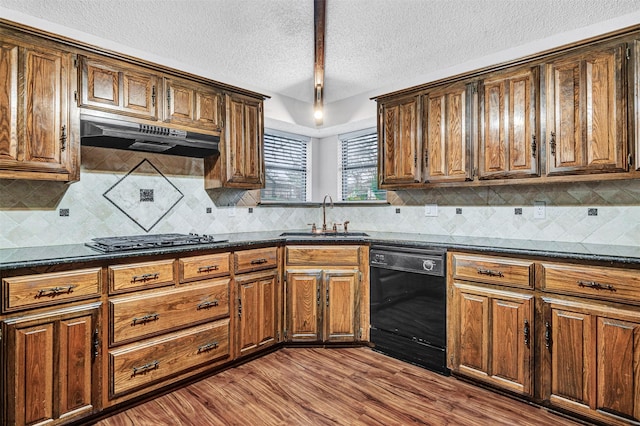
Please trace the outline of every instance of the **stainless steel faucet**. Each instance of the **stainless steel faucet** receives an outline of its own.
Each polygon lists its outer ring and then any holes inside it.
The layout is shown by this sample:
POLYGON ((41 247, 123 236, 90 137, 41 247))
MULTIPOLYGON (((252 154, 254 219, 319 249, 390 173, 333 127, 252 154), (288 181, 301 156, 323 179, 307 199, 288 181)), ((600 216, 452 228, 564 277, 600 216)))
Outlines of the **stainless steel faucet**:
POLYGON ((322 207, 323 213, 323 217, 322 232, 327 232, 326 215, 326 203, 327 197, 329 198, 331 205, 329 206, 333 207, 333 202, 331 196, 327 194, 324 198, 323 201, 322 207))

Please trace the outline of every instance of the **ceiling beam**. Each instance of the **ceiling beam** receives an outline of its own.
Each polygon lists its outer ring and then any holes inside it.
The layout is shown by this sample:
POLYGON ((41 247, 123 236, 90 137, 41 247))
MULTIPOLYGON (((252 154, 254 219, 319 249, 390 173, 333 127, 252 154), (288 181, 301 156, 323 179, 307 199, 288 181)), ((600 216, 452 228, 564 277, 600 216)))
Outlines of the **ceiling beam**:
POLYGON ((315 36, 314 73, 314 116, 316 125, 321 125, 323 122, 323 103, 324 81, 324 72, 325 64, 324 60, 325 54, 325 27, 326 5, 326 0, 314 0, 314 32, 315 36))

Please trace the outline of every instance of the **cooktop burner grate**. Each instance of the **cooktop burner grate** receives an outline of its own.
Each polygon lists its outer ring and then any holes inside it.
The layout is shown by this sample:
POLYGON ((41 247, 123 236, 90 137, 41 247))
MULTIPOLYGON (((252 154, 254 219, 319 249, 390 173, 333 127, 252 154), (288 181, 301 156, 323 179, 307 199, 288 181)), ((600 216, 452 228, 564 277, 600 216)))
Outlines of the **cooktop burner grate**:
POLYGON ((183 234, 173 233, 169 234, 141 235, 132 236, 93 238, 91 242, 84 244, 101 252, 115 252, 177 246, 219 243, 224 242, 229 240, 216 239, 213 235, 183 234))

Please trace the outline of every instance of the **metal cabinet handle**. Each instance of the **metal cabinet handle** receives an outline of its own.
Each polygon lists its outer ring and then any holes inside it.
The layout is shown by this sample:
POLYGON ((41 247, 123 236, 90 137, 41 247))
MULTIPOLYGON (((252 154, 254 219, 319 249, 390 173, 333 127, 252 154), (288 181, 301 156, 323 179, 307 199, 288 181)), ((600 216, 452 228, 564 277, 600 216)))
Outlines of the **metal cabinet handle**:
POLYGON ((609 284, 602 284, 595 281, 582 281, 578 280, 578 286, 582 288, 589 288, 599 290, 608 290, 612 292, 616 292, 617 290, 615 287, 609 284))
POLYGON ((524 335, 524 343, 528 348, 530 341, 530 327, 529 323, 527 319, 525 319, 524 322, 524 327, 523 331, 524 335))
POLYGON ((240 297, 238 300, 238 318, 241 319, 242 313, 242 301, 240 297))
POLYGON ((329 288, 327 285, 326 292, 326 305, 328 308, 329 304, 329 288))
POLYGON ((265 258, 261 258, 259 259, 255 259, 250 262, 253 265, 258 265, 263 264, 268 262, 269 261, 265 258))
POLYGON ((154 84, 152 87, 152 92, 151 96, 152 102, 152 107, 155 107, 156 105, 156 87, 154 84))
POLYGON ((152 280, 158 279, 160 275, 160 273, 148 273, 138 276, 134 276, 132 277, 132 281, 133 283, 138 282, 144 282, 152 280))
POLYGON ((93 346, 92 359, 93 360, 95 361, 99 353, 99 347, 100 343, 99 338, 99 330, 96 328, 93 334, 92 345, 93 346))
POLYGON ((477 273, 481 275, 485 275, 493 277, 504 277, 504 274, 500 271, 496 271, 488 269, 478 268, 477 271, 477 273))
POLYGON ((159 367, 159 360, 158 362, 157 360, 150 363, 148 363, 139 367, 133 367, 133 377, 137 374, 142 374, 152 370, 158 369, 159 367))
POLYGON ((545 335, 544 333, 545 339, 545 347, 548 349, 550 349, 551 345, 551 325, 548 321, 546 322, 545 323, 545 335))
POLYGON ((169 87, 167 90, 167 108, 170 114, 171 110, 171 90, 169 87))
POLYGON ((216 299, 212 301, 206 301, 201 303, 197 305, 197 310, 204 309, 206 309, 217 306, 219 305, 219 301, 216 299))
POLYGON ((317 288, 317 306, 320 306, 320 286, 318 283, 317 288))
POLYGON ((147 314, 142 317, 134 317, 132 320, 132 325, 145 324, 149 322, 158 320, 159 318, 159 314, 155 313, 151 314, 147 314))
POLYGON ((61 294, 68 294, 72 293, 75 287, 73 284, 68 286, 57 286, 52 288, 40 289, 37 293, 35 297, 38 298, 46 296, 54 297, 61 294))
POLYGON ((215 342, 208 343, 204 345, 198 347, 197 353, 206 352, 211 350, 216 349, 219 347, 219 343, 217 341, 213 341, 215 342))
POLYGON ((197 272, 200 273, 204 273, 208 272, 215 271, 219 270, 219 265, 207 265, 209 266, 205 266, 199 267, 197 272))
POLYGON ((535 134, 533 135, 532 136, 531 149, 532 153, 532 157, 536 158, 536 154, 537 146, 536 139, 537 139, 535 134))
POLYGON ((60 143, 61 141, 61 151, 63 151, 66 149, 67 135, 66 125, 62 125, 61 130, 60 143))
POLYGON ((556 134, 555 132, 551 132, 550 135, 551 135, 550 146, 551 150, 551 154, 555 156, 556 152, 556 134))

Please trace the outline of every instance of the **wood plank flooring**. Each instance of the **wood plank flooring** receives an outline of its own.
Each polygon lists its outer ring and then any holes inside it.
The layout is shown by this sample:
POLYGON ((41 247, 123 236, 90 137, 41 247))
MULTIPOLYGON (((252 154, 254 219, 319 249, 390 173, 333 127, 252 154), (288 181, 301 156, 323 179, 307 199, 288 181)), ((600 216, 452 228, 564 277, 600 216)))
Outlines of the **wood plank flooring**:
POLYGON ((575 425, 579 424, 547 411, 449 377, 445 377, 372 351, 367 348, 286 348, 155 399, 99 422, 98 426, 137 426, 264 425, 365 425, 369 426, 412 425, 560 425, 575 425))

